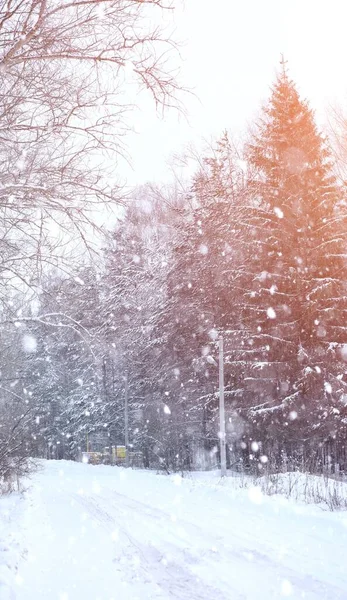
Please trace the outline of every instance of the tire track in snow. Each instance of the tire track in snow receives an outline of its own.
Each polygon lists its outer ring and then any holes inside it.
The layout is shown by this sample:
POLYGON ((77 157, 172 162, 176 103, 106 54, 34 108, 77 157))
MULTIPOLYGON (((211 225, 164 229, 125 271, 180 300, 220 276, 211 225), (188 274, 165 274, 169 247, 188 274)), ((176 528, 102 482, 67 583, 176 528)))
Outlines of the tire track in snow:
MULTIPOLYGON (((174 598, 178 600, 209 600, 217 598, 221 600, 245 600, 246 596, 237 592, 237 590, 230 590, 231 595, 226 596, 219 590, 202 581, 187 567, 187 563, 193 564, 199 561, 198 557, 190 556, 187 548, 179 548, 164 538, 165 549, 170 548, 169 553, 157 548, 151 543, 140 541, 124 527, 114 513, 110 514, 110 508, 116 509, 117 514, 124 517, 127 511, 123 509, 124 499, 129 500, 128 504, 137 504, 127 498, 117 494, 120 498, 120 502, 107 503, 107 509, 102 505, 106 500, 93 496, 88 497, 75 494, 74 499, 82 505, 90 514, 94 518, 100 522, 108 529, 111 525, 119 530, 119 541, 122 542, 119 555, 113 561, 120 564, 121 568, 127 571, 127 578, 132 579, 134 567, 137 571, 138 576, 142 578, 145 583, 155 582, 159 589, 161 594, 164 592, 165 596, 159 595, 158 598, 174 598), (164 558, 167 553, 169 558, 164 558)), ((134 521, 138 518, 138 506, 132 507, 134 521)), ((153 521, 149 526, 150 534, 153 530, 153 521)), ((152 520, 156 515, 147 513, 146 517, 150 516, 152 520)), ((143 528, 148 529, 148 524, 142 523, 143 528)), ((154 525, 158 529, 158 522, 154 525)))
POLYGON ((161 509, 155 509, 140 501, 134 500, 123 494, 112 491, 107 498, 92 495, 87 498, 75 495, 78 500, 83 502, 96 517, 108 524, 116 525, 119 530, 136 552, 146 571, 151 573, 161 588, 166 588, 169 592, 169 596, 181 600, 210 600, 216 598, 220 600, 241 600, 251 597, 232 587, 233 575, 233 567, 237 569, 241 562, 245 566, 249 577, 255 568, 255 579, 259 570, 264 570, 268 579, 273 579, 273 599, 281 596, 281 582, 291 581, 295 598, 322 600, 346 600, 345 592, 337 586, 321 581, 310 575, 302 574, 281 562, 254 548, 254 536, 252 550, 244 545, 245 540, 238 535, 234 536, 233 544, 226 544, 224 539, 193 523, 179 518, 179 525, 186 530, 183 538, 177 532, 177 524, 170 521, 170 515, 161 509), (204 567, 209 572, 217 567, 221 553, 230 566, 230 571, 226 582, 219 581, 219 585, 224 587, 224 593, 210 586, 197 577, 187 565, 204 567), (128 520, 131 512, 131 522, 136 533, 138 523, 141 533, 147 530, 147 538, 150 539, 154 531, 160 532, 159 538, 152 543, 140 541, 120 523, 120 519, 128 520), (214 553, 210 548, 220 544, 221 552, 214 553), (170 556, 166 563, 165 555, 170 556), (194 545, 197 550, 193 552, 194 545))

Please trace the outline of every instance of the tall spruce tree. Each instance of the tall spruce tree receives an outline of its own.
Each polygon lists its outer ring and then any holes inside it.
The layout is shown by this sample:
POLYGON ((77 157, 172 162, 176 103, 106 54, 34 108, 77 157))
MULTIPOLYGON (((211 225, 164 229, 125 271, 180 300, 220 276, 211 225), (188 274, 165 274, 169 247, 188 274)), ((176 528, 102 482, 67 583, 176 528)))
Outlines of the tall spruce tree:
MULTIPOLYGON (((213 356, 217 350, 216 339, 219 333, 223 333, 228 342, 226 346, 226 395, 228 407, 232 412, 235 396, 234 365, 234 331, 239 329, 240 307, 238 303, 243 297, 240 290, 244 264, 242 239, 244 232, 242 225, 245 216, 243 201, 244 173, 238 162, 238 157, 226 133, 217 142, 210 156, 203 159, 193 181, 189 195, 176 220, 167 278, 167 299, 160 326, 164 341, 159 348, 165 389, 170 391, 172 416, 179 415, 180 429, 180 439, 186 438, 189 449, 205 446, 207 451, 213 446, 218 446, 218 372, 213 356)), ((176 454, 182 454, 179 448, 176 454)))
POLYGON ((253 259, 243 318, 248 330, 248 346, 249 368, 248 387, 253 390, 254 405, 251 415, 258 424, 266 420, 268 435, 280 431, 280 437, 288 440, 309 439, 315 431, 322 440, 334 436, 341 422, 339 408, 344 409, 344 345, 347 341, 346 314, 347 306, 346 279, 346 216, 342 200, 342 193, 332 174, 332 164, 327 144, 317 130, 312 112, 306 102, 301 99, 282 62, 282 67, 256 132, 248 148, 248 159, 252 174, 249 184, 252 236, 249 245, 253 259))

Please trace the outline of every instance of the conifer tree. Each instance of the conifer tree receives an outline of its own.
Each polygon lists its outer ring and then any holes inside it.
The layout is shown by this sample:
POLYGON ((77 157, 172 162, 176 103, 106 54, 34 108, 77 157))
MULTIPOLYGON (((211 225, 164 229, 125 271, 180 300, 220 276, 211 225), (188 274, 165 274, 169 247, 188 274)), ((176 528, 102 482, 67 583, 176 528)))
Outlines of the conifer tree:
POLYGON ((174 399, 173 410, 182 416, 181 438, 184 434, 183 424, 191 432, 189 444, 194 443, 193 437, 198 435, 207 450, 211 445, 218 445, 218 421, 217 417, 218 401, 218 371, 215 358, 217 348, 216 339, 221 332, 229 338, 227 346, 226 391, 228 407, 232 407, 234 400, 234 381, 231 375, 236 367, 233 360, 234 341, 233 334, 239 327, 240 304, 244 261, 242 244, 244 213, 243 199, 244 173, 226 132, 224 133, 209 156, 201 161, 189 194, 176 222, 176 231, 171 244, 172 248, 167 279, 167 301, 159 328, 164 335, 164 342, 161 346, 160 358, 165 386, 174 399))
POLYGON ((282 432, 289 431, 287 438, 295 435, 308 436, 312 429, 321 430, 326 420, 325 437, 334 433, 335 422, 332 405, 339 403, 344 387, 342 379, 335 378, 344 371, 343 358, 343 345, 347 342, 346 313, 346 217, 343 207, 341 191, 332 174, 332 162, 326 142, 318 132, 312 112, 306 102, 301 100, 294 84, 289 78, 283 60, 282 68, 273 87, 271 96, 248 149, 248 160, 252 173, 249 183, 251 239, 249 245, 253 258, 243 317, 248 330, 249 386, 254 391, 253 398, 256 408, 251 412, 257 423, 261 414, 269 426, 268 433, 280 426, 282 432))

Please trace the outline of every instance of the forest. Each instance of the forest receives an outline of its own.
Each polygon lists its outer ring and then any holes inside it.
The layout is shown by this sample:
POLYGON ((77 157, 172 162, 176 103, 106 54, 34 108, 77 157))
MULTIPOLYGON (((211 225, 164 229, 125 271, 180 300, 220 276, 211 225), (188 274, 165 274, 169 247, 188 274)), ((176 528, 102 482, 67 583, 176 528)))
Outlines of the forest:
POLYGON ((124 151, 121 140, 126 128, 127 104, 119 105, 119 71, 125 68, 124 79, 135 76, 159 105, 170 105, 179 87, 150 51, 155 41, 163 42, 157 29, 143 33, 142 11, 157 7, 161 2, 105 2, 102 15, 91 0, 76 15, 79 38, 68 27, 74 7, 46 10, 44 3, 33 3, 31 14, 2 12, 0 78, 2 83, 0 124, 1 272, 0 303, 1 372, 0 421, 0 476, 26 469, 27 457, 78 459, 83 450, 127 444, 135 466, 172 471, 210 469, 219 465, 218 340, 223 335, 227 460, 227 468, 255 473, 295 470, 335 473, 346 470, 347 380, 347 191, 343 120, 336 117, 334 131, 321 133, 309 103, 302 98, 284 59, 278 64, 276 80, 269 82, 269 96, 240 142, 227 129, 203 151, 187 151, 181 162, 191 167, 178 173, 173 182, 161 186, 151 181, 124 194, 113 178, 117 166, 109 158, 124 151), (88 38, 92 19, 126 24, 120 34, 94 24, 95 38, 88 38), (78 72, 67 61, 81 60, 78 72), (24 32, 15 44, 11 40, 19 30, 24 32), (52 23, 60 35, 52 37, 52 23))

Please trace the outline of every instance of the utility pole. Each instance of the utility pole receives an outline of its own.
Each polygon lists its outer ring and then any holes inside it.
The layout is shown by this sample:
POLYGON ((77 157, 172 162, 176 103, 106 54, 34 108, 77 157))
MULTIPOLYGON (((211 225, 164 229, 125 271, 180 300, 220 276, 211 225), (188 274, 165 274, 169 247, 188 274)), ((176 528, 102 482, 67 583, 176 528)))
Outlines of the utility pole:
POLYGON ((128 374, 129 373, 125 372, 125 404, 124 408, 125 434, 125 443, 126 455, 126 459, 125 463, 126 467, 129 467, 129 432, 128 411, 128 374))
POLYGON ((226 472, 226 444, 225 421, 225 416, 224 393, 224 359, 223 338, 224 337, 220 336, 219 341, 219 403, 220 425, 220 449, 221 471, 221 477, 225 477, 227 473, 226 472))

